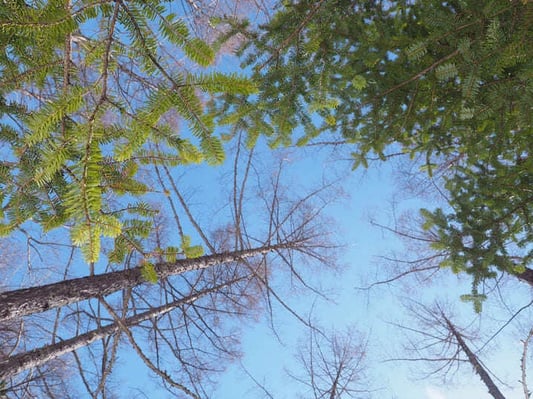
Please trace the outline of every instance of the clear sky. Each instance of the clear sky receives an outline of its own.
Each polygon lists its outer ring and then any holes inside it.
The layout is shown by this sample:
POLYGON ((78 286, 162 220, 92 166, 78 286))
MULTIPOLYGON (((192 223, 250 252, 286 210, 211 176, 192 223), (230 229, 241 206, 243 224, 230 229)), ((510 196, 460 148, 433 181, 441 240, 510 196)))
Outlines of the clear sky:
MULTIPOLYGON (((414 300, 429 304, 436 299, 446 300, 451 304, 457 325, 480 330, 481 339, 472 344, 474 349, 480 347, 510 316, 514 311, 529 302, 529 289, 513 282, 502 283, 500 291, 492 295, 481 315, 476 315, 471 304, 460 302, 459 295, 470 292, 468 277, 455 276, 446 270, 431 281, 421 284, 410 278, 368 290, 356 289, 389 276, 389 263, 380 258, 396 251, 400 257, 413 255, 395 236, 371 224, 370 219, 389 227, 408 209, 417 210, 424 202, 402 190, 403 183, 398 180, 399 164, 394 161, 377 165, 366 171, 350 172, 349 163, 332 160, 341 158, 338 153, 331 156, 330 150, 291 149, 274 152, 266 151, 260 155, 259 166, 282 159, 288 165, 285 183, 293 189, 305 190, 331 174, 342 177, 341 184, 345 194, 338 197, 327 211, 338 238, 344 246, 340 253, 339 262, 343 267, 341 272, 307 276, 315 283, 319 280, 332 300, 326 301, 309 292, 292 295, 283 282, 278 282, 284 299, 305 318, 310 315, 323 327, 341 329, 350 326, 355 328, 367 339, 366 379, 362 388, 371 390, 371 398, 419 399, 453 399, 490 398, 486 389, 469 365, 464 365, 453 375, 428 379, 423 377, 427 364, 386 360, 398 357, 408 357, 402 349, 408 338, 415 338, 390 323, 397 323, 416 328, 417 324, 407 317, 400 304, 414 300), (504 296, 508 309, 502 305, 498 296, 504 296)), ((249 377, 248 372, 269 390, 276 399, 293 399, 302 388, 288 377, 286 371, 298 372, 294 356, 297 343, 306 336, 305 327, 291 315, 279 306, 275 307, 272 331, 270 319, 265 316, 256 323, 244 323, 243 358, 229 367, 211 398, 264 398, 264 394, 249 377)), ((499 384, 508 399, 523 398, 521 387, 516 381, 520 378, 521 334, 520 326, 532 319, 520 314, 520 323, 510 325, 479 356, 496 376, 511 385, 499 384)), ((223 184, 228 166, 217 169, 200 168, 182 181, 184 189, 194 187, 191 199, 199 208, 225 192, 210 189, 218 182, 223 184)), ((143 372, 144 367, 127 362, 130 366, 123 371, 126 376, 143 372)), ((151 398, 167 398, 168 392, 153 390, 151 398)), ((123 376, 125 384, 131 379, 123 376)), ((436 205, 429 201, 428 207, 436 205)))
MULTIPOLYGON (((342 184, 347 195, 336 202, 329 211, 345 247, 340 260, 346 267, 341 275, 323 277, 334 289, 333 302, 321 301, 309 293, 296 300, 299 307, 313 306, 313 314, 323 326, 341 329, 349 325, 354 326, 368 339, 368 389, 375 390, 371 397, 406 399, 414 398, 429 399, 454 399, 489 398, 487 390, 469 365, 465 365, 453 376, 446 381, 442 378, 423 379, 421 371, 429 369, 425 363, 387 362, 389 358, 406 356, 400 349, 405 342, 401 330, 387 323, 391 322, 414 326, 405 317, 399 303, 410 299, 430 303, 435 299, 448 300, 453 306, 454 314, 463 315, 455 323, 465 327, 473 320, 487 328, 480 333, 485 339, 504 323, 512 307, 503 310, 497 300, 489 300, 482 315, 475 315, 471 304, 460 302, 459 295, 469 292, 469 278, 454 276, 449 270, 437 276, 433 284, 419 285, 411 279, 365 291, 355 289, 387 276, 387 272, 375 272, 386 267, 386 262, 378 257, 397 251, 399 256, 413 257, 395 236, 371 224, 371 219, 388 226, 394 226, 393 208, 397 214, 410 208, 415 210, 424 205, 420 199, 414 200, 409 193, 399 191, 403 187, 398 181, 399 163, 392 161, 365 171, 357 171, 345 177, 342 184)), ((271 388, 275 398, 293 398, 295 390, 303 388, 291 382, 285 371, 297 368, 294 359, 295 344, 304 334, 301 324, 288 314, 282 312, 276 316, 277 338, 266 321, 250 327, 245 336, 243 365, 256 379, 271 388)), ((521 336, 517 334, 516 327, 510 326, 500 335, 506 338, 497 346, 489 346, 491 350, 481 352, 481 358, 496 375, 511 384, 513 390, 500 383, 502 390, 508 399, 523 398, 521 386, 515 382, 520 376, 521 336)), ((325 151, 319 156, 313 151, 305 153, 294 151, 290 161, 295 175, 309 181, 333 169, 349 169, 347 164, 332 164, 325 151)), ((234 397, 262 397, 260 390, 247 380, 246 375, 237 363, 223 382, 215 397, 227 398, 234 397)), ((515 295, 506 299, 509 303, 525 305, 530 297, 528 287, 517 287, 513 281, 508 286, 502 285, 501 295, 515 295)), ((424 206, 433 207, 434 203, 428 202, 424 206)), ((526 316, 522 321, 532 320, 526 316)), ((482 338, 476 345, 484 343, 482 338)))

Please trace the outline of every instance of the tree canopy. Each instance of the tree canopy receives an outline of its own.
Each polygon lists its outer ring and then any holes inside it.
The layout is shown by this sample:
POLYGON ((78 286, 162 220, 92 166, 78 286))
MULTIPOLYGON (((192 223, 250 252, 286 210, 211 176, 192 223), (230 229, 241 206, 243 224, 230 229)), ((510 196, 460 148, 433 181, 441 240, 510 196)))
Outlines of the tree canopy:
POLYGON ((70 226, 72 241, 81 247, 88 263, 99 259, 101 235, 116 238, 115 259, 122 261, 127 241, 141 245, 140 240, 149 231, 151 210, 139 197, 151 189, 136 177, 140 167, 147 164, 186 164, 204 161, 215 165, 225 159, 221 141, 214 133, 213 116, 205 112, 204 102, 215 93, 251 93, 256 89, 245 77, 201 69, 213 64, 215 51, 208 43, 194 36, 180 17, 170 12, 164 1, 102 2, 52 0, 27 4, 22 1, 4 1, 0 13, 0 138, 3 144, 3 160, 0 165, 1 210, 1 234, 7 235, 30 218, 46 231, 64 225, 70 226), (114 196, 132 198, 126 207, 117 207, 114 196), (180 131, 174 129, 178 119, 185 127, 180 131))
POLYGON ((241 124, 254 141, 259 132, 268 135, 273 146, 292 144, 303 145, 324 134, 339 134, 352 149, 353 167, 368 166, 369 158, 375 156, 385 160, 391 152, 401 152, 413 158, 424 156, 424 166, 430 178, 437 172, 444 175, 449 205, 445 209, 423 210, 424 228, 432 230, 438 238, 434 248, 449 254, 443 264, 456 272, 465 271, 473 276, 472 299, 479 298, 476 290, 482 281, 503 272, 515 275, 533 284, 528 268, 532 261, 533 165, 530 155, 532 138, 533 76, 533 3, 519 0, 459 1, 286 1, 269 23, 256 31, 234 23, 234 31, 244 31, 250 39, 242 49, 243 63, 254 71, 253 75, 260 88, 259 95, 222 104, 228 112, 235 106, 234 116, 223 121, 242 118, 241 124))
MULTIPOLYGON (((91 397, 105 397, 123 336, 141 360, 170 391, 196 398, 206 397, 211 378, 239 355, 239 331, 243 318, 255 319, 257 310, 285 309, 306 327, 314 327, 278 295, 277 285, 303 288, 322 298, 323 292, 307 280, 335 263, 336 243, 332 244, 321 212, 332 199, 328 178, 310 192, 287 193, 294 188, 282 180, 283 161, 256 165, 256 148, 267 143, 272 147, 318 145, 332 141, 349 147, 352 169, 372 167, 370 160, 403 155, 435 182, 447 203, 421 211, 423 228, 441 266, 472 277, 472 291, 462 298, 473 303, 477 312, 485 299, 484 283, 505 273, 533 285, 533 162, 531 158, 533 99, 533 2, 525 0, 360 0, 285 0, 276 2, 259 25, 236 12, 226 16, 225 7, 236 9, 240 0, 176 2, 161 0, 0 0, 0 236, 27 238, 28 257, 36 252, 41 269, 29 267, 12 280, 20 287, 0 294, 0 391, 55 398, 71 381, 62 374, 71 366, 91 397), (195 214, 175 175, 190 173, 192 164, 219 165, 232 155, 231 177, 206 191, 228 190, 228 200, 222 205, 221 195, 195 214), (238 53, 241 69, 215 64, 220 50, 237 37, 238 53), (186 4, 195 14, 188 19, 178 8, 186 4), (65 355, 75 360, 56 367, 57 357, 65 355), (200 37, 201 23, 217 35, 200 37), (65 260, 49 265, 49 254, 65 260), (164 225, 174 226, 169 239, 164 232, 164 225), (72 264, 90 264, 72 273, 72 264)), ((318 397, 360 394, 366 346, 341 335, 327 339, 315 327, 299 356, 306 375, 292 375, 318 397)), ((466 354, 471 351, 451 321, 439 313, 466 354)), ((511 320, 532 303, 515 312, 511 320)))

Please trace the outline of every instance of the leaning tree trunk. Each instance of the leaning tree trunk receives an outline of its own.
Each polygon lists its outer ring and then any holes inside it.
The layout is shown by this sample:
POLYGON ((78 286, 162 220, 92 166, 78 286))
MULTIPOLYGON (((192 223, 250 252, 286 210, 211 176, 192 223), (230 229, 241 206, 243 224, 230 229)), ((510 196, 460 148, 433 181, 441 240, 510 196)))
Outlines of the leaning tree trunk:
POLYGON ((480 363, 477 357, 470 349, 467 345, 462 336, 457 330, 453 324, 442 314, 442 318, 443 317, 448 327, 449 331, 453 334, 462 350, 467 356, 468 360, 487 388, 489 392, 494 399, 505 399, 504 395, 503 395, 495 384, 490 376, 480 363))
MULTIPOLYGON (((142 266, 129 269, 102 274, 67 280, 47 285, 22 289, 0 293, 0 322, 5 320, 41 312, 80 301, 107 295, 120 290, 146 283, 142 273, 142 266)), ((154 265, 158 278, 162 279, 172 275, 178 275, 188 271, 203 269, 216 265, 233 262, 279 249, 291 247, 290 243, 284 243, 245 250, 209 255, 191 259, 183 259, 172 262, 164 262, 154 265)))
MULTIPOLYGON (((80 348, 88 345, 97 340, 108 336, 118 332, 121 328, 120 324, 115 322, 109 325, 102 327, 63 341, 26 352, 9 357, 7 359, 0 361, 0 381, 16 375, 25 370, 39 366, 64 354, 72 352, 80 348)), ((153 308, 147 311, 125 319, 121 323, 129 328, 149 319, 151 319, 169 312, 173 310, 180 305, 194 302, 201 297, 218 290, 233 283, 233 282, 218 285, 214 287, 195 293, 159 307, 153 308)))

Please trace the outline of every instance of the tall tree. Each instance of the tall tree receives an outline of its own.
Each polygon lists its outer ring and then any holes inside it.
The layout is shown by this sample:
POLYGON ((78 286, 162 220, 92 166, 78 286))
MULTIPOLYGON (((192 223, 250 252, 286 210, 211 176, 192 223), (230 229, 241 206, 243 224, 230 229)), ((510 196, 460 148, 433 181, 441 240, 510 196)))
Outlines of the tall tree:
POLYGON ((72 352, 81 347, 89 345, 95 341, 114 334, 118 332, 122 329, 129 329, 147 320, 158 317, 175 309, 179 306, 192 302, 214 290, 218 290, 223 287, 217 286, 188 296, 164 305, 113 323, 106 326, 95 329, 66 340, 27 352, 15 355, 4 360, 0 361, 0 378, 5 379, 13 376, 27 369, 39 366, 66 353, 72 352))
MULTIPOLYGON (((316 201, 328 187, 308 193, 298 192, 298 199, 290 200, 283 183, 281 170, 273 174, 265 168, 252 169, 248 151, 241 147, 238 176, 230 176, 234 186, 228 192, 230 206, 220 220, 221 225, 213 231, 213 220, 207 219, 208 230, 195 215, 195 210, 182 200, 184 184, 175 180, 171 173, 167 177, 164 167, 158 166, 167 198, 172 205, 161 209, 168 210, 167 232, 154 217, 152 237, 142 244, 145 251, 129 250, 126 256, 129 263, 109 266, 116 271, 57 282, 47 287, 35 287, 4 294, 7 302, 18 296, 21 301, 32 300, 36 311, 48 310, 47 313, 23 316, 24 324, 38 319, 43 325, 43 335, 48 336, 53 327, 46 328, 43 319, 57 312, 42 308, 36 292, 46 292, 56 299, 61 290, 56 287, 65 287, 68 292, 59 305, 55 322, 60 326, 52 339, 25 340, 6 362, 26 359, 31 366, 33 353, 45 360, 62 352, 54 350, 72 342, 83 345, 60 360, 72 374, 72 366, 78 369, 82 387, 94 398, 103 395, 113 381, 113 365, 123 350, 120 337, 126 337, 140 360, 174 392, 181 385, 196 396, 207 397, 205 385, 211 376, 221 372, 236 354, 239 336, 232 321, 235 317, 244 318, 254 315, 261 307, 271 307, 274 300, 291 310, 272 281, 281 282, 282 276, 290 275, 304 285, 309 285, 304 276, 310 259, 332 265, 333 258, 328 257, 327 235, 320 222, 320 211, 332 197, 324 195, 324 202, 316 201), (213 286, 228 284, 235 280, 239 281, 226 289, 211 293, 209 297, 130 329, 116 332, 117 320, 128 320, 149 308, 158 308, 179 300, 193 288, 200 291, 213 286), (190 224, 210 255, 200 257, 192 245, 184 245, 183 224, 190 224), (275 241, 286 242, 288 247, 265 257, 260 253, 276 246, 275 241), (247 250, 253 243, 266 244, 257 256, 240 256, 254 253, 247 250), (177 266, 183 272, 178 275, 162 273, 165 264, 177 266), (110 332, 89 345, 85 338, 98 331, 110 332), (169 251, 168 238, 172 242, 181 241, 182 245, 169 251), (76 282, 83 283, 97 282, 88 289, 80 289, 76 282), (301 268, 298 262, 307 258, 306 267, 301 268), (259 189, 261 196, 258 201, 253 199, 259 189), (91 301, 87 295, 91 292, 97 296, 91 301), (215 259, 225 258, 227 262, 220 264, 215 259), (149 347, 153 342, 157 349, 155 353, 149 347), (114 280, 109 285, 98 280, 114 280), (111 319, 116 327, 108 327, 111 319), (264 174, 265 180, 257 173, 264 174)), ((30 379, 38 368, 10 379, 8 386, 39 386, 30 379)), ((210 212, 211 203, 206 199, 206 208, 197 208, 200 214, 210 212)), ((117 248, 115 244, 107 255, 110 259, 117 248)))
MULTIPOLYGON (((506 399, 497 383, 499 381, 496 375, 488 368, 487 363, 483 361, 478 349, 475 349, 473 338, 469 336, 468 330, 461 328, 454 323, 449 315, 449 311, 443 304, 437 303, 430 307, 419 303, 409 305, 409 310, 415 322, 413 325, 399 324, 398 326, 409 334, 408 343, 406 349, 412 356, 393 359, 393 361, 413 361, 427 364, 430 369, 426 376, 435 375, 446 379, 452 374, 457 372, 463 365, 469 365, 494 399, 506 399)), ((504 326, 518 315, 518 312, 504 326)), ((501 333, 502 326, 495 334, 501 333)), ((517 361, 517 372, 519 367, 517 361)), ((494 339, 494 335, 489 339, 494 339)))
POLYGON ((284 247, 289 248, 297 243, 289 243, 256 248, 248 250, 210 255, 192 259, 183 259, 171 262, 158 263, 154 265, 146 263, 140 266, 120 271, 88 276, 76 279, 64 280, 57 283, 0 293, 1 316, 0 321, 16 318, 44 311, 76 302, 108 295, 114 292, 149 282, 156 282, 169 276, 202 269, 226 263, 237 262, 256 255, 261 255, 284 247))

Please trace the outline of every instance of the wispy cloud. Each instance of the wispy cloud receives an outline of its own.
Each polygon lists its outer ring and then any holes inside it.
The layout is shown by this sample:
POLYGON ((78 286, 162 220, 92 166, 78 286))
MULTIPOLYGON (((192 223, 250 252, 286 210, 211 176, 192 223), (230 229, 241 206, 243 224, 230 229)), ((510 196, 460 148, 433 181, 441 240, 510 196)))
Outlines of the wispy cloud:
POLYGON ((426 399, 447 399, 445 395, 446 394, 444 394, 436 388, 431 386, 426 386, 425 389, 426 399))

